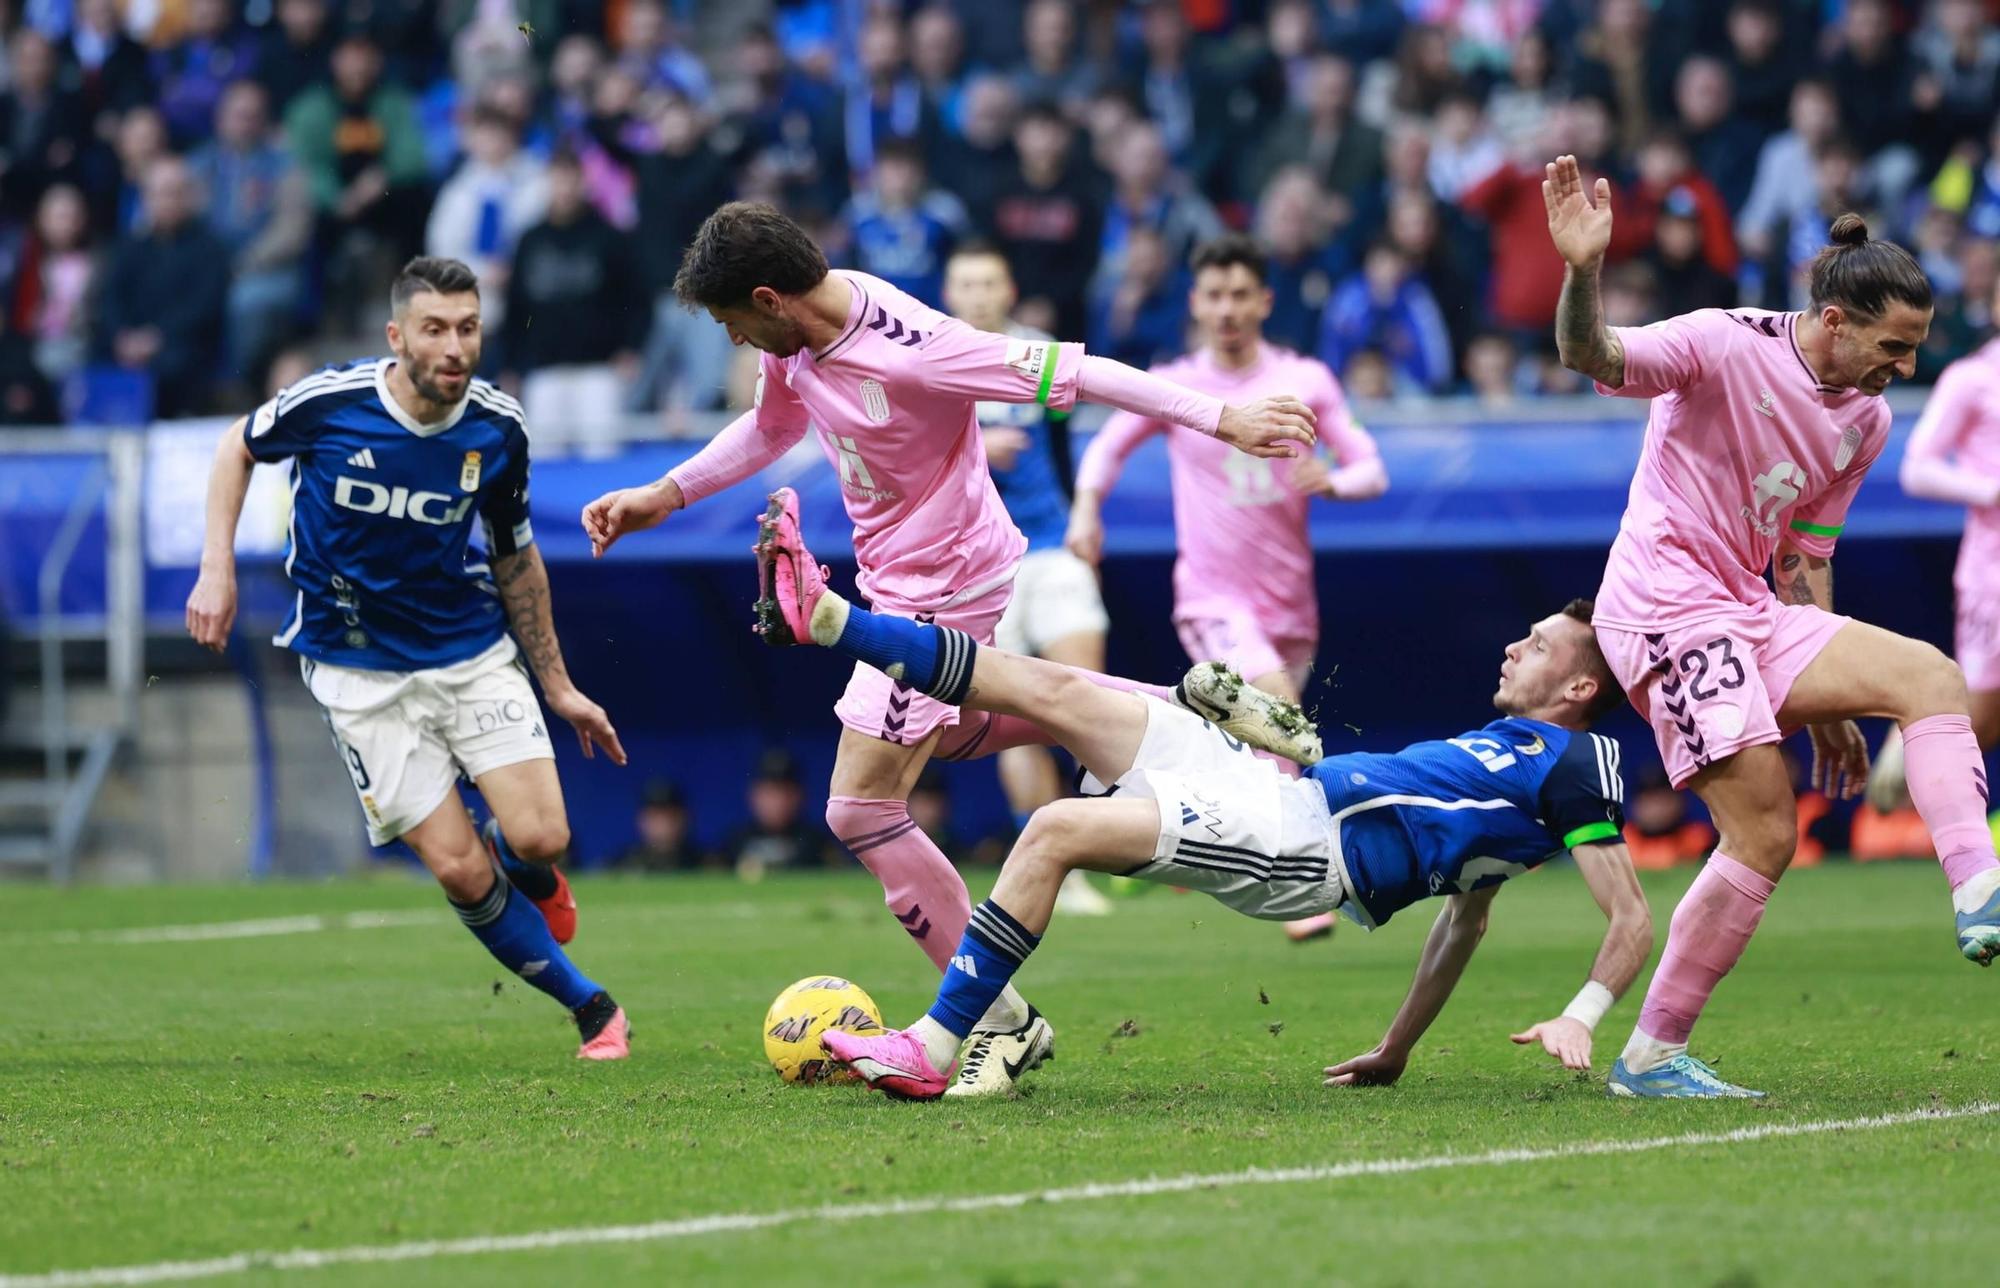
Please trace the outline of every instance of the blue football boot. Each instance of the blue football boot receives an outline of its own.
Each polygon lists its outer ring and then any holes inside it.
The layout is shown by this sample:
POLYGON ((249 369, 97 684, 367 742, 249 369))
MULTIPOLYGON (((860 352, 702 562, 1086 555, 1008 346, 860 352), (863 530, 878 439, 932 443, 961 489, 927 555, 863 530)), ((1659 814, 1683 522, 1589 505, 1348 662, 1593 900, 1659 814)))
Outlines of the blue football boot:
POLYGON ((1713 1069, 1698 1059, 1682 1053, 1642 1073, 1630 1073, 1622 1058, 1614 1062, 1607 1083, 1607 1093, 1613 1096, 1665 1098, 1764 1098, 1764 1092, 1734 1085, 1721 1079, 1713 1069))

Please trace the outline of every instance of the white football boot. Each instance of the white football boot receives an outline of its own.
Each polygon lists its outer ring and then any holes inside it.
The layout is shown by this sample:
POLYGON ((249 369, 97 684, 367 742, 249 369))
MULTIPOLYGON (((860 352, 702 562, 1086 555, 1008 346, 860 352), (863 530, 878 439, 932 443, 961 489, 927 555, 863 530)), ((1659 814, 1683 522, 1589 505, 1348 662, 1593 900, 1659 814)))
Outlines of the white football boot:
POLYGON ((974 1028, 961 1049, 956 1075, 944 1098, 972 1098, 1006 1094, 1023 1074, 1054 1058, 1054 1032, 1048 1021, 1031 1006, 1027 1020, 1017 1028, 1007 1030, 974 1028))
POLYGON ((1202 662, 1191 667, 1174 691, 1177 703, 1251 746, 1310 767, 1324 758, 1321 736, 1298 704, 1254 687, 1223 662, 1202 662))

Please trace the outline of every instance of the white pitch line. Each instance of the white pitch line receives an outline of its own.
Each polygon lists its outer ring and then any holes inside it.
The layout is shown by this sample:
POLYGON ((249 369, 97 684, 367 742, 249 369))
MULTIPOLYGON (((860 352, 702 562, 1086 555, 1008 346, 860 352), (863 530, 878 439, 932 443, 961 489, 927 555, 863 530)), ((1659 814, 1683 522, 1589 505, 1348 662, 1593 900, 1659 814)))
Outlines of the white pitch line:
POLYGON ((155 926, 105 930, 50 932, 49 941, 66 944, 143 944, 241 939, 346 930, 391 928, 444 923, 447 919, 442 913, 424 910, 389 910, 320 915, 306 915, 226 922, 155 926))
POLYGON ((999 1194, 920 1198, 751 1213, 725 1213, 632 1225, 566 1228, 527 1233, 335 1248, 244 1252, 212 1259, 93 1268, 22 1275, 0 1275, 0 1288, 94 1288, 207 1279, 257 1270, 297 1270, 563 1248, 574 1246, 654 1242, 788 1225, 1020 1208, 1032 1204, 1129 1198, 1243 1186, 1327 1182, 1366 1176, 1400 1175, 1448 1168, 1491 1167, 1565 1159, 1654 1152, 1983 1117, 2000 1113, 2000 1103, 1978 1102, 1963 1106, 1844 1119, 1768 1125, 1631 1140, 1582 1141, 1552 1147, 1502 1149, 1476 1154, 1443 1154, 1275 1169, 1253 1168, 1235 1172, 1158 1177, 999 1194))

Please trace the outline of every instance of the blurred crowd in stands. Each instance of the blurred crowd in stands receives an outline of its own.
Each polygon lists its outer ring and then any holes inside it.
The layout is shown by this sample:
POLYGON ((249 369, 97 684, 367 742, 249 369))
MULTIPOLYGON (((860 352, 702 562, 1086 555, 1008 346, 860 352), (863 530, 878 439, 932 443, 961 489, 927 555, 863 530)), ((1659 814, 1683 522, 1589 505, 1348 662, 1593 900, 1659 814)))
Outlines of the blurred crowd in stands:
POLYGON ((0 422, 95 421, 235 409, 318 360, 379 349, 389 271, 418 251, 464 258, 482 273, 488 324, 486 373, 522 393, 539 438, 657 411, 663 424, 740 399, 748 382, 720 327, 677 308, 667 290, 684 244, 709 210, 733 197, 773 201, 810 226, 836 261, 881 275, 935 304, 949 248, 975 235, 1005 250, 1021 287, 1020 319, 1144 365, 1183 348, 1187 252, 1225 227, 1254 230, 1273 257, 1273 340, 1324 357, 1359 397, 1475 396, 1490 405, 1577 387, 1547 353, 1561 274, 1538 196, 1543 161, 1566 151, 1612 182, 1618 222, 1605 299, 1616 324, 1712 305, 1798 306, 1801 276, 1833 215, 1851 208, 1919 253, 1941 300, 1920 381, 1988 335, 2000 263, 2000 30, 1983 0, 736 0, 8 0, 0 4, 0 422))

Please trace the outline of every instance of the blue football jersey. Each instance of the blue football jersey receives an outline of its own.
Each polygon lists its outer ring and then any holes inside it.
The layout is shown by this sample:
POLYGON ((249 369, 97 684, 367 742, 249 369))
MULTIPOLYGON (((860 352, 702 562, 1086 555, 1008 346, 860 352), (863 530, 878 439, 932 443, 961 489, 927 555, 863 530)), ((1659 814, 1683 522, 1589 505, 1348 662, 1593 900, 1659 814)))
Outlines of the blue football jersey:
POLYGON ((1353 898, 1343 907, 1365 926, 1380 925, 1405 906, 1431 896, 1467 892, 1508 880, 1577 845, 1618 838, 1623 824, 1623 795, 1618 744, 1612 738, 1518 717, 1506 717, 1453 739, 1415 743, 1394 754, 1355 753, 1329 758, 1307 771, 1325 790, 1344 875, 1353 898))
MULTIPOLYGON (((976 408, 981 426, 1008 426, 1022 430, 1030 440, 1008 470, 992 469, 991 476, 1012 520, 1027 539, 1029 551, 1061 547, 1067 529, 1071 480, 1067 413, 1034 403, 1019 404, 981 401, 976 408)), ((1044 340, 1052 338, 1028 327, 1009 328, 1017 338, 1044 340)))
POLYGON ((405 414, 384 384, 393 359, 380 358, 328 369, 291 385, 249 417, 244 441, 258 462, 294 461, 291 532, 285 568, 297 591, 294 607, 274 642, 318 660, 367 669, 406 671, 446 666, 471 658, 501 640, 507 623, 486 559, 516 553, 532 542, 528 503, 529 453, 521 404, 476 378, 456 412, 440 423, 425 426, 405 414), (484 550, 471 541, 475 519, 484 526, 484 550))

